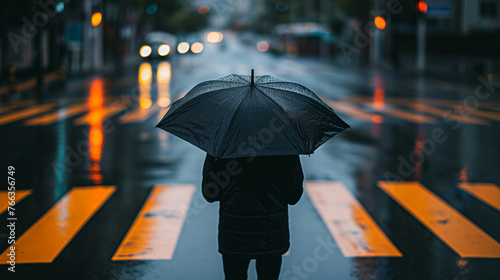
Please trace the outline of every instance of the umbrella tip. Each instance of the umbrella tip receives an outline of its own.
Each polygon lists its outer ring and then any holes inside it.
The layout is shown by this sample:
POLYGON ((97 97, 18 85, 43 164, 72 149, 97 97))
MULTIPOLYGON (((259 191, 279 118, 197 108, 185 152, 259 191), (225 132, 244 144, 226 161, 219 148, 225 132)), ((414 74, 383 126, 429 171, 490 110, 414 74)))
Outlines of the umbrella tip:
POLYGON ((254 84, 254 69, 251 69, 251 84, 254 84))

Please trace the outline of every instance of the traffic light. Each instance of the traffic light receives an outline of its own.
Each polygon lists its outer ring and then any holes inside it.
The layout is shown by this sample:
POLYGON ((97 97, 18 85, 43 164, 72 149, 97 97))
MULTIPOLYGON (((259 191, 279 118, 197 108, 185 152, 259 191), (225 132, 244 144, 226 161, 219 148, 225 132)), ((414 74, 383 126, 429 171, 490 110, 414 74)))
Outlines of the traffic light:
POLYGON ((96 12, 92 15, 91 20, 92 27, 93 26, 95 27, 99 26, 102 20, 102 14, 100 12, 96 12))
POLYGON ((424 1, 418 1, 417 4, 417 10, 421 13, 423 14, 427 12, 427 3, 424 1))
POLYGON ((379 16, 378 16, 374 18, 374 23, 377 28, 381 30, 384 30, 386 26, 386 21, 383 17, 379 16))

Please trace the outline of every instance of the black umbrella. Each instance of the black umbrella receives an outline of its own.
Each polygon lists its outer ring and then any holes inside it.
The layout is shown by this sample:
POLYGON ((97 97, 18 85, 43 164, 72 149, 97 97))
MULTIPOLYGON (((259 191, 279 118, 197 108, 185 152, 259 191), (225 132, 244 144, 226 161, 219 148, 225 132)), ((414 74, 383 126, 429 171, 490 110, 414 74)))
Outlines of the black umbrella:
POLYGON ((184 97, 173 103, 169 110, 156 126, 179 137, 200 148, 215 158, 232 158, 258 156, 311 154, 321 145, 329 139, 349 127, 335 112, 310 90, 299 84, 283 81, 268 75, 254 77, 252 69, 252 76, 232 74, 219 79, 200 83, 188 92, 184 97))

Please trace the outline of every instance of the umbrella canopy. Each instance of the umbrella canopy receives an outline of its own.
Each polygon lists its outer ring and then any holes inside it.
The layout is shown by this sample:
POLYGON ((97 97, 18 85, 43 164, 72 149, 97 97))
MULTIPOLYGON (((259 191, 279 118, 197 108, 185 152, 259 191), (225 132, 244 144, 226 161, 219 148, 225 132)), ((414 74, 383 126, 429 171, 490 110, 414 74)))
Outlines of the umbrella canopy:
POLYGON ((252 69, 252 76, 232 74, 219 79, 200 83, 188 92, 184 97, 173 103, 169 110, 156 126, 179 137, 203 150, 215 158, 232 158, 261 156, 311 154, 321 145, 334 136, 349 127, 335 112, 310 90, 300 84, 283 81, 268 75, 254 77, 252 69))

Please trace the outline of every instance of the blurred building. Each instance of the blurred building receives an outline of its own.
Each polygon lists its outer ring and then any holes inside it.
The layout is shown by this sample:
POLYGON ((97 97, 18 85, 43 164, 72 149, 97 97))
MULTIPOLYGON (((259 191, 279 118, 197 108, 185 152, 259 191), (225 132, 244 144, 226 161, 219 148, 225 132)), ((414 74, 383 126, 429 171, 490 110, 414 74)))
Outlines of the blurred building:
POLYGON ((500 0, 426 0, 428 6, 426 16, 427 22, 431 31, 444 32, 453 32, 465 34, 470 32, 479 31, 491 31, 500 30, 500 0))
POLYGON ((461 18, 460 31, 465 33, 470 31, 477 30, 500 30, 500 0, 463 0, 461 3, 461 18))
POLYGON ((1 83, 6 83, 9 74, 15 68, 17 82, 32 77, 37 77, 36 84, 47 83, 46 73, 57 72, 63 67, 68 73, 84 73, 101 69, 120 62, 129 55, 134 47, 135 23, 135 11, 125 3, 118 1, 108 0, 18 0, 3 3, 0 33, 0 77, 1 83))

